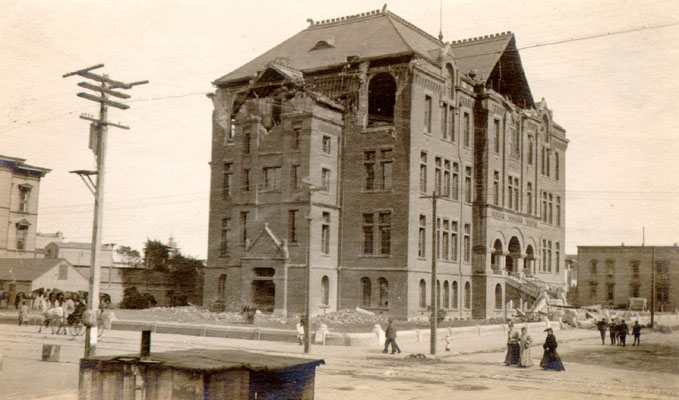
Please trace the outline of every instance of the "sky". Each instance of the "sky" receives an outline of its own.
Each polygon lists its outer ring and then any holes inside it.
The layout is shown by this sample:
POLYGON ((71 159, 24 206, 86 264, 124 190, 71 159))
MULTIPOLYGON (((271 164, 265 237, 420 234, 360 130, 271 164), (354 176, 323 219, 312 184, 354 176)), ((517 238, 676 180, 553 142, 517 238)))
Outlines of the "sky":
MULTIPOLYGON (((61 78, 63 74, 101 63, 106 66, 93 72, 108 74, 111 79, 128 82, 150 80, 130 90, 129 110, 109 109, 109 121, 131 126, 131 130, 109 129, 105 176, 103 242, 129 246, 141 250, 146 239, 166 241, 173 236, 183 254, 205 259, 207 253, 212 103, 205 95, 215 89, 210 83, 309 26, 305 19, 324 20, 382 8, 384 1, 356 0, 335 1, 319 0, 240 1, 224 0, 11 1, 0 0, 0 154, 27 159, 25 163, 53 170, 40 183, 38 232, 63 232, 66 241, 91 242, 94 198, 82 181, 69 170, 96 169, 95 159, 88 147, 88 122, 78 118, 83 113, 98 115, 98 104, 78 97, 80 77, 61 78)), ((566 253, 575 254, 579 245, 640 245, 644 237, 647 245, 671 245, 679 241, 679 141, 675 116, 679 115, 677 67, 679 63, 679 1, 673 0, 522 0, 423 0, 388 1, 388 9, 436 37, 441 29, 445 42, 512 30, 515 35, 527 78, 535 100, 545 99, 570 141, 566 157, 566 253)))

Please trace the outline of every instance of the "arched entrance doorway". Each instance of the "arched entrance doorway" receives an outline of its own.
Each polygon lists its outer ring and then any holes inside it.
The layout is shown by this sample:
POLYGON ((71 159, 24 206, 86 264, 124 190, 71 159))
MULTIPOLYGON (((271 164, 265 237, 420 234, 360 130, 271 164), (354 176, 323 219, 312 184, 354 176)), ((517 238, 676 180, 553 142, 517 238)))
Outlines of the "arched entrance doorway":
POLYGON ((273 312, 275 305, 275 284, 272 278, 275 274, 275 268, 254 268, 254 274, 255 276, 251 283, 251 302, 256 305, 259 310, 263 312, 273 312))
POLYGON ((491 267, 494 273, 498 274, 501 273, 501 259, 503 252, 502 246, 502 242, 498 239, 494 243, 494 249, 491 255, 491 267))
POLYGON ((510 239, 509 243, 508 248, 509 253, 505 261, 506 269, 509 274, 517 274, 519 271, 519 262, 521 254, 521 250, 520 245, 518 238, 514 236, 510 239))
POLYGON ((524 271, 527 275, 531 275, 536 273, 535 269, 535 260, 534 251, 531 245, 528 245, 526 249, 526 258, 524 262, 524 271))

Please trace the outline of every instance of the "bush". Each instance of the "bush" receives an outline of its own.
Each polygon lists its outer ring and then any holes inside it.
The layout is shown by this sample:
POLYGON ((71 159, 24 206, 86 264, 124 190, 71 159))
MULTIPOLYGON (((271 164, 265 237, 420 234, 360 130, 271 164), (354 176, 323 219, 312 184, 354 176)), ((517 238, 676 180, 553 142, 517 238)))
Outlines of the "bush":
POLYGON ((154 307, 157 303, 153 295, 149 293, 139 293, 135 286, 124 290, 123 299, 120 304, 120 308, 127 309, 144 309, 154 307))

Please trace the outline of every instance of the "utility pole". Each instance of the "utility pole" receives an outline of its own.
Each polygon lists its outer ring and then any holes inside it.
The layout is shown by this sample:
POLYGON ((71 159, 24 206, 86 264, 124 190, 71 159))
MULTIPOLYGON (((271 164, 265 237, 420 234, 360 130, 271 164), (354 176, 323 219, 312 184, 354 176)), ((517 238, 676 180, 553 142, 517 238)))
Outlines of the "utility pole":
POLYGON ((308 221, 307 259, 307 263, 305 271, 305 301, 304 334, 304 353, 310 353, 311 341, 311 296, 310 292, 311 288, 311 255, 312 233, 312 209, 313 205, 312 198, 313 192, 324 190, 324 188, 313 186, 309 177, 302 179, 302 183, 306 185, 308 189, 308 214, 306 217, 308 221))
POLYGON ((431 284, 431 305, 432 313, 431 317, 430 346, 430 352, 433 356, 436 354, 437 336, 438 298, 437 283, 436 260, 438 253, 437 210, 437 200, 440 196, 436 190, 434 190, 431 196, 421 196, 420 198, 432 198, 432 255, 431 284))
POLYGON ((77 96, 100 104, 100 114, 98 118, 85 114, 81 115, 80 118, 91 122, 89 146, 94 152, 97 163, 97 171, 80 170, 71 172, 79 175, 93 194, 95 198, 92 239, 89 287, 87 306, 90 321, 83 317, 86 327, 85 350, 84 354, 85 358, 95 355, 98 333, 96 324, 99 307, 99 297, 101 273, 101 264, 99 253, 101 249, 105 172, 105 162, 108 126, 112 126, 124 129, 130 129, 128 127, 108 121, 108 105, 123 110, 129 109, 129 105, 110 100, 109 96, 125 99, 129 99, 131 96, 113 89, 130 89, 134 86, 148 83, 148 81, 141 81, 130 83, 119 82, 108 78, 108 74, 100 75, 89 72, 96 69, 104 67, 104 63, 65 74, 63 78, 75 75, 98 82, 99 85, 79 81, 78 86, 96 92, 99 96, 83 92, 78 93, 77 96), (96 175, 96 181, 92 182, 91 175, 96 175))
POLYGON ((651 327, 655 326, 654 325, 655 302, 656 298, 656 276, 655 253, 655 246, 652 246, 652 261, 651 265, 652 273, 652 277, 651 300, 651 327))

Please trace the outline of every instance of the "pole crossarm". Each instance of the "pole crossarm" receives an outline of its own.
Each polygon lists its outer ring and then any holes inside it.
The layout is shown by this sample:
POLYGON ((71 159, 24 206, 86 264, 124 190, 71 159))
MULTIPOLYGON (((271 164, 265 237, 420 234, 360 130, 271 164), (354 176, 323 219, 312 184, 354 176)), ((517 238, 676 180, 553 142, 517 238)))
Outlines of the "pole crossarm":
POLYGON ((90 176, 98 174, 98 172, 96 171, 82 170, 77 170, 73 171, 68 171, 71 173, 78 174, 92 194, 96 196, 96 186, 95 182, 93 182, 90 176))
POLYGON ((117 102, 104 98, 95 96, 84 92, 79 92, 81 93, 77 93, 77 96, 93 101, 104 104, 124 110, 128 109, 131 106, 121 103, 117 102))
POLYGON ((123 129, 129 130, 130 128, 126 126, 120 124, 114 123, 107 121, 102 121, 96 118, 86 114, 84 114, 79 117, 82 119, 97 123, 103 125, 111 126, 123 129))
POLYGON ((73 72, 67 73, 62 76, 64 78, 75 75, 80 75, 80 74, 88 72, 92 70, 104 67, 104 64, 98 64, 93 66, 79 70, 73 72))
POLYGON ((77 85, 84 88, 108 94, 117 97, 125 99, 129 99, 131 96, 125 93, 120 92, 108 89, 104 87, 91 84, 87 82, 79 82, 77 85))

